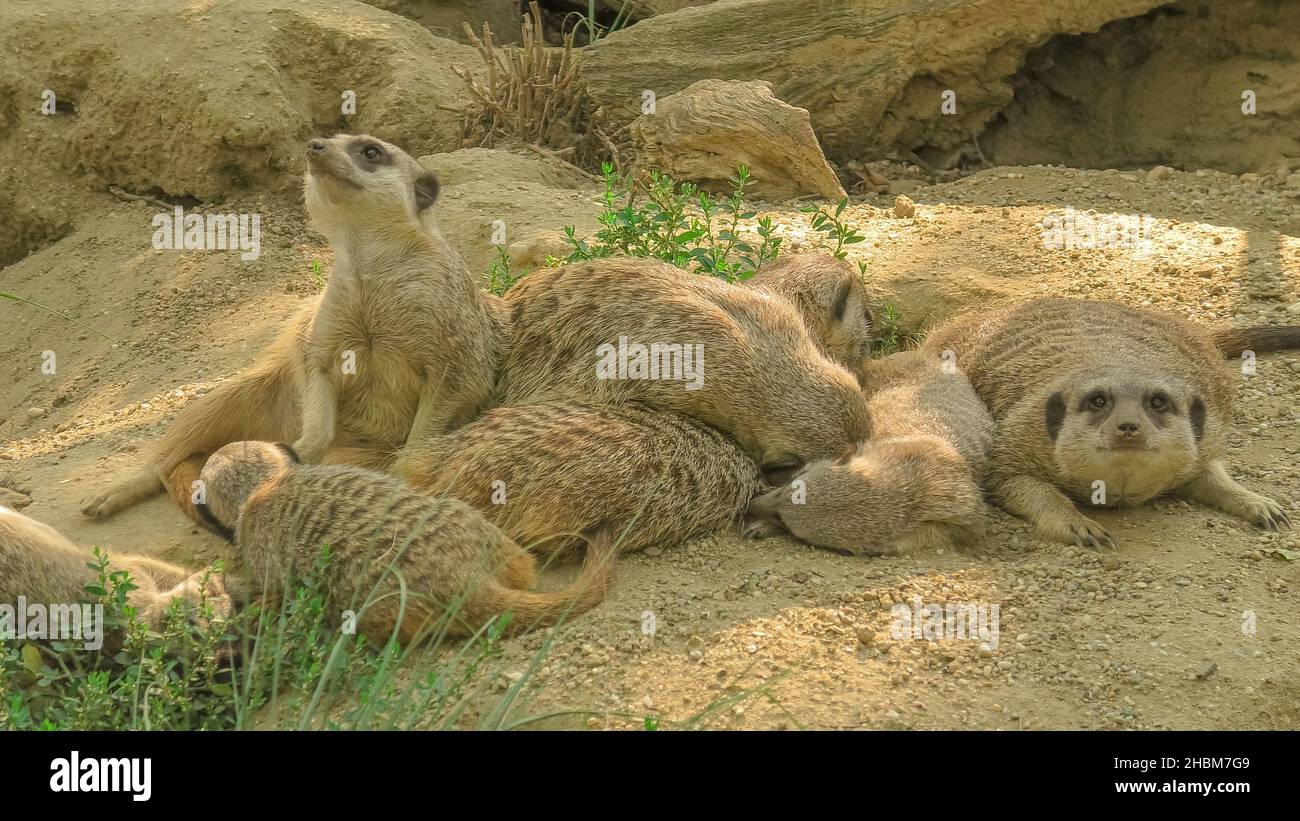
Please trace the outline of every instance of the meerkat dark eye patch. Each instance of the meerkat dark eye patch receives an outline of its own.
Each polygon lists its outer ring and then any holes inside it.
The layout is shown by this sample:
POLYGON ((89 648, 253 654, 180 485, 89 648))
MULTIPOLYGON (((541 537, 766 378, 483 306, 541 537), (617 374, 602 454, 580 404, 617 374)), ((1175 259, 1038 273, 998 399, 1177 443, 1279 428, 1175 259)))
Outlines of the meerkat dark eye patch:
POLYGON ((1206 411, 1204 403, 1198 395, 1192 399, 1189 409, 1189 417, 1193 430, 1196 441, 1199 443, 1203 435, 1206 416, 1206 411))
POLYGON ((289 457, 292 463, 297 464, 301 463, 301 459, 291 445, 284 443, 275 443, 277 448, 278 448, 289 457))
POLYGON ((208 529, 230 543, 234 543, 235 539, 235 534, 230 528, 220 522, 205 503, 195 503, 195 509, 203 525, 208 529))
POLYGON ((760 468, 765 483, 773 487, 782 486, 789 483, 797 474, 803 463, 798 460, 784 460, 765 464, 760 468))
POLYGON ((426 173, 417 178, 414 183, 414 187, 416 198, 417 210, 421 211, 431 206, 436 202, 440 189, 440 185, 436 176, 431 173, 426 173))
POLYGON ((1050 438, 1054 440, 1059 436, 1066 412, 1066 406, 1064 396, 1059 392, 1049 397, 1045 405, 1045 420, 1047 432, 1050 438))

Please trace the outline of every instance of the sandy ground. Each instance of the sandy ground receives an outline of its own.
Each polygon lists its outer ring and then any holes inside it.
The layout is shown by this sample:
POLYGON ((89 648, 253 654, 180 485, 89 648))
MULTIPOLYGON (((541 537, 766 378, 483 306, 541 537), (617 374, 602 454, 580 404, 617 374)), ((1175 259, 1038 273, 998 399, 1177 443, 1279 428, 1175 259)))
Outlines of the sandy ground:
MULTIPOLYGON (((1300 725, 1300 618, 1295 609, 1300 568, 1270 551, 1300 548, 1298 533, 1266 534, 1225 515, 1179 502, 1161 501, 1132 510, 1095 514, 1120 543, 1105 554, 1036 541, 1025 524, 998 512, 986 537, 963 552, 874 559, 845 557, 782 539, 750 542, 726 534, 625 558, 608 601, 570 626, 531 681, 524 711, 592 710, 545 721, 556 726, 635 727, 652 715, 669 727, 696 717, 711 727, 1294 728, 1300 725), (891 637, 891 605, 966 603, 1000 608, 997 648, 966 639, 923 640, 891 637), (641 632, 646 612, 655 615, 654 638, 641 632)), ((195 565, 223 554, 224 544, 191 526, 161 497, 99 524, 79 515, 78 500, 140 460, 142 450, 185 401, 246 365, 302 300, 319 289, 313 261, 328 275, 331 257, 322 239, 305 228, 299 200, 271 196, 227 202, 213 211, 262 214, 261 259, 245 264, 232 252, 155 251, 150 247, 152 207, 103 197, 73 234, 0 272, 0 287, 66 312, 115 341, 29 307, 0 302, 0 479, 31 491, 29 512, 82 543, 136 550, 195 565), (57 372, 42 373, 45 350, 56 353, 57 372)), ((853 248, 877 290, 893 299, 913 327, 965 307, 1050 294, 1107 298, 1183 312, 1201 322, 1300 323, 1300 193, 1265 179, 1210 173, 1089 172, 1049 167, 1005 167, 910 192, 917 216, 896 218, 891 195, 857 199, 844 215, 869 239, 853 248), (1151 216, 1147 248, 1045 250, 1041 222, 1067 208, 1151 216)), ((491 258, 491 221, 505 218, 512 239, 571 223, 588 230, 597 208, 591 183, 524 156, 461 152, 432 159, 446 185, 440 212, 446 231, 477 271, 491 258)), ((1300 511, 1300 353, 1261 355, 1256 374, 1244 377, 1228 462, 1242 481, 1300 511)), ((503 682, 524 671, 544 635, 509 641, 499 672, 503 682)), ((815 242, 796 207, 768 208, 794 247, 815 242)))

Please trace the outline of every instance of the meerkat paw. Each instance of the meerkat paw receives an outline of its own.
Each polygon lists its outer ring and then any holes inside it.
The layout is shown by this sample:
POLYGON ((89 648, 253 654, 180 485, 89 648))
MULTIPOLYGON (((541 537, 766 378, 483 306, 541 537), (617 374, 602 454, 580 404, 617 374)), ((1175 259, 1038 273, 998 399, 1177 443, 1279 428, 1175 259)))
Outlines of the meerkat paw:
POLYGON ((114 483, 101 492, 93 495, 84 500, 80 509, 84 515, 96 519, 105 518, 148 497, 164 491, 163 482, 152 471, 145 471, 119 483, 114 483))
POLYGON ((8 508, 12 510, 19 510, 31 504, 31 497, 26 493, 15 488, 6 487, 0 484, 0 506, 8 508))
POLYGON ((1098 523, 1076 512, 1072 517, 1044 517, 1034 522, 1036 531, 1043 540, 1063 543, 1095 549, 1114 549, 1116 544, 1112 536, 1098 523))
POLYGON ((761 540, 776 537, 784 534, 785 532, 782 528, 770 522, 755 519, 745 523, 741 534, 744 539, 761 540))
POLYGON ((1068 498, 1051 484, 1031 476, 1020 475, 1005 480, 996 487, 996 496, 1003 507, 1013 513, 1030 519, 1041 539, 1097 549, 1116 547, 1115 540, 1100 524, 1082 515, 1068 498))
POLYGON ((1263 529, 1275 531, 1291 526, 1291 520, 1281 504, 1269 497, 1246 488, 1231 478, 1222 462, 1212 462, 1204 474, 1189 482, 1178 491, 1180 495, 1250 522, 1263 529))
POLYGON ((1279 503, 1273 499, 1264 495, 1243 489, 1244 494, 1234 500, 1237 510, 1229 511, 1265 530, 1277 531, 1290 527, 1291 523, 1288 515, 1279 503))

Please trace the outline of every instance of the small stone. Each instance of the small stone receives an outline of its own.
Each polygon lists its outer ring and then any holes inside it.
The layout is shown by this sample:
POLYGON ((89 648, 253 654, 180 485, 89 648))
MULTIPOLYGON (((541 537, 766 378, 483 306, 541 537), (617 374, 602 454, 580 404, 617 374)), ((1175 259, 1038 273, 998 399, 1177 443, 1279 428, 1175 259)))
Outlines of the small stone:
POLYGON ((1172 174, 1172 169, 1162 165, 1157 165, 1151 169, 1148 175, 1149 179, 1157 181, 1161 181, 1169 179, 1172 174))
POLYGON ((872 647, 875 642, 875 634, 871 629, 864 627, 858 627, 855 632, 859 643, 865 647, 872 647))
POLYGON ((1203 666, 1196 674, 1196 678, 1199 680, 1204 680, 1215 673, 1217 670, 1217 663, 1213 661, 1210 661, 1203 666))
POLYGON ((895 217, 900 218, 909 218, 915 216, 915 203, 905 195, 901 195, 895 198, 893 209, 895 217))
POLYGON ((30 407, 27 412, 28 417, 33 419, 42 417, 46 414, 46 410, 39 407, 30 407))

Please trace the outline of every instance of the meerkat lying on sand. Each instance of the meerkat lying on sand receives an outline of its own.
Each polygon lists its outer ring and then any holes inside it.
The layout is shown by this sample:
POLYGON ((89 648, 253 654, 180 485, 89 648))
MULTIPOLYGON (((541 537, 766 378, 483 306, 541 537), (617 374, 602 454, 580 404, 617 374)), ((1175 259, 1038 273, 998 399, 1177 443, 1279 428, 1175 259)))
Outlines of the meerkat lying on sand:
POLYGON ((846 444, 869 436, 870 422, 857 380, 848 370, 826 358, 811 338, 798 313, 785 299, 687 272, 656 260, 610 258, 533 272, 505 294, 512 309, 513 343, 497 383, 496 404, 509 406, 551 401, 575 401, 598 406, 634 401, 689 416, 733 436, 769 478, 787 475, 806 461, 836 455, 846 444))
MULTIPOLYGON (((86 586, 99 582, 98 575, 89 565, 95 560, 92 552, 73 543, 52 527, 5 507, 0 507, 0 604, 14 605, 20 595, 30 602, 66 605, 92 601, 86 586)), ((196 613, 202 601, 210 605, 214 618, 229 619, 233 609, 221 575, 204 572, 195 573, 153 558, 123 554, 111 554, 107 568, 112 573, 127 571, 136 588, 127 593, 127 602, 134 607, 141 622, 153 629, 158 629, 167 610, 174 600, 180 599, 196 613)))
POLYGON ((694 536, 737 525, 760 482, 757 466, 730 438, 690 418, 632 403, 614 407, 588 406, 569 401, 490 409, 477 420, 447 435, 409 444, 397 457, 392 470, 415 488, 434 495, 448 495, 467 502, 528 549, 545 554, 575 544, 579 534, 608 526, 620 552, 637 551, 650 545, 675 546, 694 536))
POLYGON ((955 357, 997 422, 988 489, 1004 508, 1031 521, 1042 538, 1093 547, 1114 545, 1114 539, 1096 522, 1082 515, 1070 498, 1108 507, 1138 504, 1169 491, 1274 530, 1289 523, 1279 503, 1240 485, 1230 477, 1223 459, 1236 382, 1222 356, 1300 346, 1300 328, 1203 329, 1176 316, 1104 302, 1042 298, 1019 306, 975 313, 949 321, 932 332, 922 347, 932 355, 955 357))
POLYGON ((612 571, 613 547, 608 529, 592 533, 582 570, 570 586, 555 593, 530 591, 535 579, 535 558, 469 506, 455 499, 433 499, 412 490, 393 477, 346 465, 299 465, 291 448, 256 441, 227 444, 208 459, 199 477, 205 494, 200 509, 215 529, 231 534, 243 558, 243 568, 268 590, 277 593, 288 578, 306 575, 327 545, 332 558, 326 572, 327 608, 341 618, 345 610, 356 610, 358 630, 381 645, 393 636, 405 644, 417 639, 445 618, 447 635, 470 635, 499 614, 511 612, 513 632, 553 624, 602 602, 612 571))
POLYGON ((756 521, 747 533, 754 537, 785 531, 810 544, 870 555, 900 554, 919 549, 947 548, 967 539, 983 521, 985 510, 981 486, 993 433, 993 421, 966 377, 936 357, 912 350, 869 362, 865 378, 870 390, 868 405, 876 429, 873 438, 850 447, 837 459, 812 462, 791 483, 754 498, 749 510, 756 521))
POLYGON ((414 433, 420 440, 472 420, 490 400, 503 336, 504 306, 494 306, 438 229, 432 206, 439 190, 436 179, 398 147, 366 135, 312 140, 307 146, 306 205, 312 224, 330 241, 336 263, 320 303, 305 306, 253 366, 182 410, 143 470, 91 497, 82 508, 89 517, 103 517, 161 491, 173 469, 193 455, 204 455, 229 442, 245 439, 292 440, 306 462, 319 461, 332 443, 392 454, 414 433))

